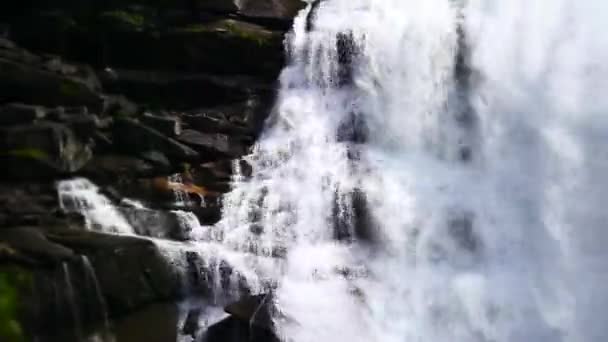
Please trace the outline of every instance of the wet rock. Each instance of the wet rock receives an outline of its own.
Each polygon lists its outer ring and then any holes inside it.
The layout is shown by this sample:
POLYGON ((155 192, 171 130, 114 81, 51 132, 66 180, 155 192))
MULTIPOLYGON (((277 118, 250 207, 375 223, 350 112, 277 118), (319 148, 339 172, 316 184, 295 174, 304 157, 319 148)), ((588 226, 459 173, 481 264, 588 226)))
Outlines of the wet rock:
POLYGON ((343 198, 336 198, 333 209, 334 217, 334 238, 339 241, 349 241, 356 240, 365 243, 374 243, 378 241, 379 237, 372 218, 369 211, 366 195, 359 189, 352 190, 354 191, 343 198))
POLYGON ((152 150, 158 151, 175 160, 195 160, 199 158, 199 153, 187 146, 175 140, 165 136, 156 130, 131 119, 120 118, 116 120, 113 129, 114 144, 122 150, 132 153, 140 153, 152 150))
POLYGON ((369 129, 362 116, 355 113, 351 113, 339 124, 337 132, 337 142, 348 142, 357 144, 361 144, 366 142, 368 138, 369 133, 369 129))
POLYGON ((273 300, 271 294, 258 294, 260 295, 246 296, 235 302, 225 307, 225 311, 230 314, 235 318, 252 325, 262 328, 272 330, 273 326, 272 315, 275 310, 273 300))
POLYGON ((188 335, 195 339, 196 335, 200 328, 199 323, 200 317, 202 313, 202 308, 194 308, 188 312, 187 316, 182 328, 182 332, 184 335, 188 335))
POLYGON ((467 212, 460 213, 452 213, 448 221, 448 230, 449 234, 454 240, 459 247, 474 253, 478 252, 481 245, 480 237, 477 234, 474 229, 474 217, 473 213, 467 212))
POLYGON ((237 143, 227 135, 219 134, 209 134, 203 133, 186 128, 178 138, 179 141, 191 147, 200 153, 203 160, 211 160, 231 157, 235 157, 243 155, 245 151, 243 146, 237 143))
POLYGON ((179 292, 179 283, 174 270, 152 241, 135 237, 110 235, 86 231, 82 232, 72 231, 58 231, 48 235, 49 239, 70 248, 78 253, 87 255, 97 274, 99 285, 107 301, 108 307, 112 315, 119 315, 130 312, 147 304, 176 297, 179 292))
POLYGON ((138 235, 182 241, 186 241, 189 237, 188 232, 183 229, 181 219, 176 213, 158 210, 135 208, 129 208, 121 207, 120 211, 138 235))
POLYGON ((338 65, 339 65, 337 85, 340 86, 345 86, 353 83, 354 66, 357 56, 361 54, 360 48, 357 44, 354 36, 352 32, 342 32, 337 34, 336 47, 338 55, 338 65))
POLYGON ((15 125, 29 123, 38 120, 45 118, 46 112, 44 108, 40 106, 35 106, 18 103, 12 103, 0 107, 0 125, 15 125))
POLYGON ((315 23, 319 8, 324 0, 313 0, 311 7, 311 9, 308 14, 306 18, 306 31, 312 31, 314 28, 314 23, 315 23))
POLYGON ((162 170, 156 175, 163 174, 168 172, 173 168, 168 158, 162 153, 158 151, 144 151, 140 156, 142 159, 151 164, 158 170, 162 170))
POLYGON ((156 115, 149 113, 143 113, 145 114, 139 118, 145 124, 153 128, 169 137, 175 137, 180 135, 182 130, 181 120, 177 117, 171 116, 166 116, 156 115))
POLYGON ((234 317, 229 317, 211 326, 206 332, 200 341, 211 342, 279 342, 280 340, 271 330, 255 327, 257 326, 251 327, 248 323, 234 317))

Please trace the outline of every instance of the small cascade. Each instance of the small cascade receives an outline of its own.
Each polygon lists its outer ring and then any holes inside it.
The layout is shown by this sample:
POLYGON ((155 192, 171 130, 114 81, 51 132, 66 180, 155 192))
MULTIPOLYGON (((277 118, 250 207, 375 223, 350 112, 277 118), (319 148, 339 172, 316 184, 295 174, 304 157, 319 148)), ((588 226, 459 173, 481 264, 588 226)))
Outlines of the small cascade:
POLYGON ((57 188, 60 206, 63 211, 70 213, 78 213, 84 215, 86 222, 87 229, 108 233, 125 234, 133 234, 133 229, 109 199, 101 193, 99 188, 87 179, 81 178, 58 181, 57 188))
POLYGON ((270 285, 262 280, 254 270, 254 265, 265 264, 265 268, 269 271, 273 269, 274 264, 271 259, 263 260, 254 260, 246 255, 232 251, 217 243, 211 242, 195 242, 187 244, 179 243, 166 240, 155 240, 165 258, 170 262, 182 284, 182 288, 186 295, 203 295, 215 305, 223 306, 237 299, 243 294, 264 292, 270 285))
POLYGON ((180 210, 172 211, 177 217, 180 225, 184 232, 184 236, 187 236, 189 240, 197 241, 201 241, 208 240, 206 232, 210 228, 201 226, 200 222, 194 213, 180 210))
POLYGON ((72 278, 68 263, 63 261, 62 266, 62 271, 65 288, 66 299, 67 303, 65 303, 71 317, 73 325, 74 330, 74 334, 77 340, 81 340, 83 336, 81 316, 80 311, 76 302, 76 297, 72 281, 72 278))
POLYGON ((90 282, 95 293, 97 303, 98 314, 102 317, 103 321, 103 327, 105 331, 109 330, 110 326, 108 314, 107 304, 102 292, 100 286, 96 273, 89 259, 86 255, 82 255, 81 258, 82 262, 85 272, 85 279, 90 282))
POLYGON ((183 189, 185 189, 183 182, 182 176, 178 173, 168 177, 168 185, 172 190, 174 194, 175 205, 182 207, 187 207, 192 205, 192 203, 187 192, 183 189))

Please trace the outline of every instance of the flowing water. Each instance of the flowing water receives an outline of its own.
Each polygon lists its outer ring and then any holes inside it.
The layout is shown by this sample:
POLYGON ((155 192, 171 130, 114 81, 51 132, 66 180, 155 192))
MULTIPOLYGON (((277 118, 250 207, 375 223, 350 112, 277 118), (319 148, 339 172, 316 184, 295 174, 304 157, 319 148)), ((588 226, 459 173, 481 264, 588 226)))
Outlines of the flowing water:
MULTIPOLYGON (((601 147, 608 141, 608 72, 608 37, 602 31, 608 3, 597 0, 469 0, 324 0, 301 12, 286 43, 290 61, 282 73, 279 97, 265 131, 246 160, 254 168, 251 177, 236 174, 232 191, 223 198, 223 219, 214 227, 202 227, 191 213, 176 212, 191 241, 187 244, 156 241, 177 267, 188 268, 188 251, 197 253, 202 270, 215 269, 213 303, 237 296, 244 281, 251 292, 273 291, 277 310, 273 323, 284 341, 481 342, 598 342, 608 340, 605 312, 608 305, 607 212, 603 207, 608 188, 608 151, 601 147), (228 287, 219 283, 224 268, 233 268, 228 287)), ((114 217, 107 225, 115 234, 133 232, 120 216, 85 209, 100 200, 81 193, 92 186, 81 181, 59 185, 63 206, 83 209, 93 224, 114 217)))
POLYGON ((608 142, 608 100, 601 95, 608 90, 608 37, 600 32, 608 5, 600 1, 540 0, 536 1, 358 0, 328 0, 302 14, 296 20, 288 48, 292 60, 281 76, 282 88, 270 125, 248 158, 254 169, 251 179, 235 183, 235 189, 224 199, 223 242, 235 249, 269 255, 276 247, 286 251, 286 257, 270 275, 260 271, 261 277, 276 277, 276 302, 283 315, 274 322, 287 341, 605 341, 608 333, 602 317, 608 302, 606 253, 608 212, 603 209, 608 155, 602 144, 608 142))

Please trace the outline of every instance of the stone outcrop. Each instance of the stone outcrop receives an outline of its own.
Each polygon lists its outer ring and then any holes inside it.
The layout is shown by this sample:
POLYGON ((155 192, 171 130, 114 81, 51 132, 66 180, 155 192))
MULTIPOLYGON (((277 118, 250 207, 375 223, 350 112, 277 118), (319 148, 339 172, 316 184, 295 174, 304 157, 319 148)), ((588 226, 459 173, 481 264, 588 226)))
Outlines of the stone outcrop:
MULTIPOLYGON (((31 0, 0 5, 0 233, 0 282, 5 275, 26 280, 15 285, 19 304, 18 317, 24 332, 37 337, 51 336, 58 331, 72 331, 70 338, 78 340, 84 326, 131 313, 151 303, 182 297, 184 277, 149 237, 179 242, 186 239, 175 210, 190 212, 203 224, 215 224, 221 216, 221 194, 229 190, 233 160, 247 153, 260 131, 274 101, 277 77, 284 64, 283 38, 295 13, 305 5, 298 0, 246 1, 219 0, 139 1, 48 1, 31 0), (56 181, 84 176, 100 186, 100 191, 114 203, 139 236, 121 236, 92 231, 84 217, 66 212, 57 202, 56 181), (124 204, 125 197, 142 202, 147 209, 124 204), (186 195, 187 203, 175 204, 175 191, 186 195), (184 184, 171 183, 166 177, 179 174, 184 184)), ((198 285, 202 290, 208 287, 197 265, 198 285)), ((246 171, 248 166, 242 162, 239 168, 246 171)))

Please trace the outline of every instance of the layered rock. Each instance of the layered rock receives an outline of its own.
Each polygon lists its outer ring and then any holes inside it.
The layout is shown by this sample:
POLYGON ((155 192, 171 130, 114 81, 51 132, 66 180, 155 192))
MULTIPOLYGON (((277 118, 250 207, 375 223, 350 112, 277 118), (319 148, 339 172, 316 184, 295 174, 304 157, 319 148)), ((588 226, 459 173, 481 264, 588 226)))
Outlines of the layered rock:
MULTIPOLYGON (((272 1, 195 0, 170 2, 108 1, 101 3, 86 1, 31 1, 2 5, 0 36, 13 39, 0 38, 0 196, 0 277, 16 275, 27 280, 18 284, 17 292, 20 300, 19 315, 23 330, 35 336, 51 336, 57 331, 72 331, 70 338, 79 339, 82 327, 129 313, 151 303, 178 298, 183 294, 183 278, 150 237, 176 241, 186 240, 175 210, 190 212, 203 224, 214 224, 221 216, 221 194, 229 190, 233 160, 245 154, 261 130, 275 97, 275 81, 284 63, 283 38, 293 16, 304 4, 296 0, 272 1), (56 181, 84 176, 99 184, 101 190, 142 237, 115 235, 94 231, 84 217, 68 212, 58 204, 56 181), (147 208, 121 205, 126 197, 141 201, 147 208), (186 195, 187 202, 175 204, 176 191, 186 195), (168 176, 178 174, 184 183, 170 182, 168 176)), ((198 266, 191 272, 201 290, 210 286, 198 266)))

